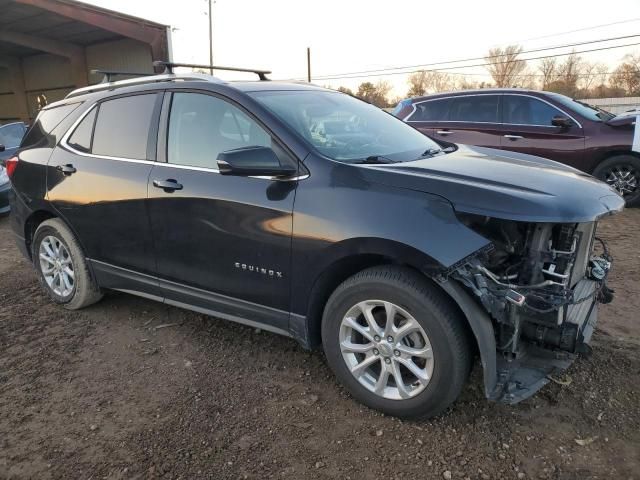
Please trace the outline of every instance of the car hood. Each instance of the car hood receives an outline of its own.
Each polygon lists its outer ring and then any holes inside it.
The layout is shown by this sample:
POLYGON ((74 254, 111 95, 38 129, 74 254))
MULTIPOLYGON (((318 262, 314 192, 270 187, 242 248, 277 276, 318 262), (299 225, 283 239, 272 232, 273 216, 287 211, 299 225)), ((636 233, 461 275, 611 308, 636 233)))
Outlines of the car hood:
POLYGON ((379 165, 365 165, 370 180, 441 196, 449 200, 457 211, 519 221, 565 223, 594 221, 605 215, 623 210, 624 201, 613 188, 585 173, 553 161, 538 157, 488 148, 458 145, 458 149, 451 153, 409 162, 379 165))
POLYGON ((622 113, 606 121, 605 123, 611 126, 616 127, 625 126, 629 125, 630 126, 635 125, 637 117, 640 116, 640 110, 636 110, 631 111, 622 113))

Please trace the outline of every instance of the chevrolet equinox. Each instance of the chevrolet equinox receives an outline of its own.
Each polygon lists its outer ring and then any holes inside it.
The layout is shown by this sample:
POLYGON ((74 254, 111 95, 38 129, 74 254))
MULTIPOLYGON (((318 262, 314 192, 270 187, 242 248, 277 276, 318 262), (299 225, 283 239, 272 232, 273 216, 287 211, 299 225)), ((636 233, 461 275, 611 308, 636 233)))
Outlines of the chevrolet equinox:
POLYGON ((307 349, 321 346, 336 377, 357 400, 384 413, 403 417, 436 416, 460 395, 475 357, 481 360, 486 398, 513 404, 532 395, 546 383, 549 375, 567 368, 579 353, 587 351, 597 317, 597 304, 613 298, 605 283, 612 262, 605 244, 595 235, 598 220, 623 208, 624 200, 611 186, 573 168, 528 154, 435 142, 392 115, 348 95, 309 85, 271 82, 226 82, 209 75, 168 73, 81 88, 42 110, 6 169, 11 181, 11 224, 23 255, 30 259, 50 300, 74 311, 99 301, 106 289, 117 290, 292 337, 307 349))

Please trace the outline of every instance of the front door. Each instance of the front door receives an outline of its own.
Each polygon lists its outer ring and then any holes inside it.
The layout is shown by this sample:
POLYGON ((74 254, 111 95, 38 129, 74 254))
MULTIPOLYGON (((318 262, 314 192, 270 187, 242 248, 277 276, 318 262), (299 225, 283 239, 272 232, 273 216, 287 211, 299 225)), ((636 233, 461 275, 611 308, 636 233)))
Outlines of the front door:
POLYGON ((570 118, 566 114, 550 104, 534 97, 516 94, 504 94, 503 99, 503 130, 501 138, 501 149, 548 158, 577 168, 581 166, 585 145, 583 129, 575 120, 571 119, 571 126, 561 127, 552 125, 552 119, 557 116, 570 118))
POLYGON ((269 146, 282 155, 287 155, 261 125, 245 111, 223 98, 206 93, 176 92, 165 100, 165 110, 169 110, 166 132, 166 162, 154 165, 149 181, 149 208, 161 287, 168 303, 179 305, 185 304, 237 320, 257 320, 279 330, 288 330, 292 213, 297 182, 223 175, 218 172, 216 160, 219 152, 247 146, 269 146))
POLYGON ((48 198, 78 236, 79 240, 91 262, 102 286, 126 289, 131 280, 131 289, 157 296, 157 284, 143 280, 139 286, 137 281, 155 273, 155 268, 150 227, 146 207, 148 178, 155 159, 156 137, 162 94, 152 93, 109 99, 91 107, 78 124, 61 142, 61 147, 55 150, 49 162, 47 176, 48 198))

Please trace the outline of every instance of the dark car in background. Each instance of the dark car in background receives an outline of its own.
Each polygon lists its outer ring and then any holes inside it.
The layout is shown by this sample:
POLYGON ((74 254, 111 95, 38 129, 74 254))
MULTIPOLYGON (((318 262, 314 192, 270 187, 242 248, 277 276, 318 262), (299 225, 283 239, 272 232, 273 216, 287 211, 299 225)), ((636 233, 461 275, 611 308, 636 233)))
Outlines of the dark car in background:
POLYGON ((0 161, 6 160, 12 156, 18 148, 28 128, 26 124, 22 122, 15 122, 2 125, 0 125, 0 161))
POLYGON ((614 187, 625 197, 628 206, 640 206, 640 133, 635 123, 636 113, 630 113, 617 116, 584 103, 556 93, 518 89, 482 89, 438 94, 402 100, 394 110, 393 114, 438 141, 495 148, 539 156, 557 161, 591 174, 614 187))
POLYGON ((11 158, 18 148, 27 129, 27 125, 21 122, 9 123, 11 124, 0 125, 0 215, 7 213, 9 210, 9 199, 8 197, 10 188, 8 175, 4 166, 4 160, 11 158))

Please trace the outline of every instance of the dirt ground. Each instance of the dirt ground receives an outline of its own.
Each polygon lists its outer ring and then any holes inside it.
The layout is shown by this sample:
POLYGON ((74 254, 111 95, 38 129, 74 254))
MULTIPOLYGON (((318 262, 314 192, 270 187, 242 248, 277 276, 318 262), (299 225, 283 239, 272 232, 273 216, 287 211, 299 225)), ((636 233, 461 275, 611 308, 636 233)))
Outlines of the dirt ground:
POLYGON ((568 372, 569 385, 550 384, 531 399, 512 407, 488 403, 483 396, 478 367, 459 401, 444 415, 432 421, 408 422, 386 417, 357 404, 335 383, 321 352, 305 352, 292 340, 122 294, 112 294, 88 310, 70 313, 51 304, 43 294, 30 267, 14 246, 7 219, 0 219, 0 478, 72 478, 95 479, 163 478, 404 479, 443 478, 500 479, 547 478, 551 479, 640 478, 640 237, 640 208, 605 221, 600 228, 617 260, 611 284, 618 294, 613 304, 602 307, 592 357, 580 359, 568 372))

